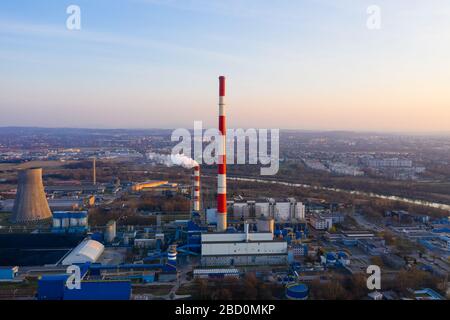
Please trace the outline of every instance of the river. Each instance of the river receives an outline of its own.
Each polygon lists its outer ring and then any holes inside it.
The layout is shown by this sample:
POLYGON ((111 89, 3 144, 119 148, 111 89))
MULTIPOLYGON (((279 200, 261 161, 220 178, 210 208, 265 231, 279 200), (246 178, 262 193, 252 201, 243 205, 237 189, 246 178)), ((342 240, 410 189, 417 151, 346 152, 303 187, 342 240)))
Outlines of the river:
POLYGON ((255 182, 258 183, 275 184, 292 187, 305 188, 317 190, 331 191, 363 196, 382 199, 397 201, 435 208, 450 211, 450 205, 438 203, 415 199, 406 198, 397 196, 390 196, 367 192, 348 190, 337 188, 326 187, 295 183, 281 181, 260 179, 254 178, 232 177, 228 176, 227 179, 237 181, 255 182))

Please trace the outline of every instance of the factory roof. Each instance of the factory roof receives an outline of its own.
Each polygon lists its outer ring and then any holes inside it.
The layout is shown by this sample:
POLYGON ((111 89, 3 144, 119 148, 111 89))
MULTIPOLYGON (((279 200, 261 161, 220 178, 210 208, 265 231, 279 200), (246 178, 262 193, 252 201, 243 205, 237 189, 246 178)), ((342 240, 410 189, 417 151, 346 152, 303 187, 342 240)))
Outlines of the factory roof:
POLYGON ((101 191, 105 189, 105 187, 101 185, 63 185, 59 186, 46 186, 44 191, 51 192, 61 191, 66 192, 75 192, 79 191, 84 192, 89 191, 87 192, 96 191, 101 191))
POLYGON ((198 269, 194 270, 194 275, 199 275, 218 274, 239 274, 239 270, 234 268, 230 268, 232 269, 198 269))
POLYGON ((259 252, 257 253, 248 254, 244 253, 244 254, 238 253, 234 253, 214 254, 210 254, 202 253, 202 256, 207 257, 219 257, 228 256, 226 257, 233 256, 246 256, 250 257, 259 256, 286 256, 287 254, 287 252, 270 253, 264 252, 259 252))
POLYGON ((363 230, 355 231, 347 230, 349 231, 342 231, 342 235, 343 234, 347 237, 356 237, 354 238, 361 237, 373 237, 376 235, 371 231, 367 231, 363 230))
POLYGON ((104 250, 104 245, 99 242, 94 240, 86 239, 79 244, 76 248, 72 250, 69 254, 62 262, 63 265, 70 265, 76 263, 96 262, 104 250))
POLYGON ((275 238, 276 239, 266 240, 249 240, 247 241, 243 240, 227 241, 229 240, 217 241, 202 241, 203 244, 210 244, 229 243, 272 243, 281 242, 285 242, 287 241, 283 239, 279 239, 275 238))

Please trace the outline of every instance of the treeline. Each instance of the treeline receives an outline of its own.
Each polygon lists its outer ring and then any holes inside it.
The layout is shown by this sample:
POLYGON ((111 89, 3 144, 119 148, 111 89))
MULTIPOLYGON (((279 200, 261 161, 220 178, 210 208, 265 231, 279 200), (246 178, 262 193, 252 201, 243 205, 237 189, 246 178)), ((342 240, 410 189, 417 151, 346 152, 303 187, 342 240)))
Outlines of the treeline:
MULTIPOLYGON (((316 280, 310 283, 310 299, 317 300, 358 300, 366 298, 369 291, 367 288, 367 275, 361 273, 348 276, 334 274, 332 279, 327 281, 316 280)), ((430 273, 416 269, 409 270, 401 270, 393 276, 382 276, 381 281, 381 286, 383 291, 393 291, 400 297, 413 298, 412 290, 426 288, 430 288, 439 292, 442 292, 443 285, 445 280, 435 276, 430 273)))
POLYGON ((193 297, 194 300, 268 300, 280 298, 284 295, 284 287, 280 285, 267 284, 257 279, 254 273, 247 273, 243 279, 229 279, 214 281, 209 281, 201 279, 194 280, 193 297))

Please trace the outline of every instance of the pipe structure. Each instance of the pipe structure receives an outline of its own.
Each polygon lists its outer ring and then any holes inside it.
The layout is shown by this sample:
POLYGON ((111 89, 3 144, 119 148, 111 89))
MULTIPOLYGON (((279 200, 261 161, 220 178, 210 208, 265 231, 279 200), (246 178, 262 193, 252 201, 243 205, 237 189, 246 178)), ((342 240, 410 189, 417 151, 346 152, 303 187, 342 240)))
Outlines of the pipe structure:
POLYGON ((226 231, 227 227, 227 220, 226 179, 226 123, 225 100, 225 77, 220 75, 219 80, 219 129, 221 138, 219 142, 218 159, 218 173, 217 206, 217 231, 222 232, 226 231))
POLYGON ((193 186, 193 211, 199 212, 200 210, 200 166, 198 165, 194 167, 193 186))

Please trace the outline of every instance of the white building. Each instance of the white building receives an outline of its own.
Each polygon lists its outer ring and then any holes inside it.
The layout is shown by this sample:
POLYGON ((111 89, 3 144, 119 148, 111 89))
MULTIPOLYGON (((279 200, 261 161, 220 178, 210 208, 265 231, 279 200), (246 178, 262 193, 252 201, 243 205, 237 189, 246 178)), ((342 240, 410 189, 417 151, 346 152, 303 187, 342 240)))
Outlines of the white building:
POLYGON ((332 217, 326 217, 319 215, 313 215, 309 217, 309 222, 312 227, 317 230, 329 230, 331 229, 333 225, 333 221, 332 217))
POLYGON ((274 240, 271 232, 265 232, 251 233, 247 231, 242 233, 206 233, 202 234, 201 245, 202 251, 201 264, 204 266, 227 266, 250 265, 277 265, 287 263, 287 242, 282 240, 274 240))
POLYGON ((104 251, 104 245, 97 241, 88 239, 85 239, 66 256, 62 262, 62 265, 71 265, 77 263, 85 263, 89 262, 92 263, 96 262, 104 251))

